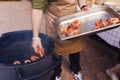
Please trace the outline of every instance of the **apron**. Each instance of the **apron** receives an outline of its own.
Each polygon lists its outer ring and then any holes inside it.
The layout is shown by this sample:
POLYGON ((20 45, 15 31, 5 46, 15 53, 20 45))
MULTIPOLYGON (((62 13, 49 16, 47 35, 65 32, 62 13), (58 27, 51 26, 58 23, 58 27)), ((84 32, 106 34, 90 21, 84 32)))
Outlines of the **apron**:
POLYGON ((57 26, 54 25, 54 20, 63 16, 75 13, 77 12, 77 0, 55 0, 57 1, 53 1, 49 3, 48 8, 43 17, 42 22, 42 26, 40 30, 42 30, 39 32, 41 32, 48 35, 48 36, 52 37, 55 43, 54 44, 54 49, 55 53, 57 53, 59 55, 63 55, 75 53, 81 51, 83 47, 82 44, 82 42, 85 40, 81 37, 79 37, 67 40, 61 41, 58 35, 56 28, 57 26))

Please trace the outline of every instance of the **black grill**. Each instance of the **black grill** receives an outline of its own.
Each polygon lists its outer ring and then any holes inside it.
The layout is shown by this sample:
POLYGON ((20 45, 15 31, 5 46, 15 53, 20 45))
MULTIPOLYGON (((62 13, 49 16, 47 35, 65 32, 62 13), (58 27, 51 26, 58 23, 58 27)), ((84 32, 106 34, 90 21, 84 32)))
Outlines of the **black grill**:
POLYGON ((60 59, 53 51, 54 43, 53 45, 53 40, 49 37, 45 35, 40 33, 39 35, 42 39, 43 46, 45 50, 45 56, 43 57, 41 57, 37 54, 34 51, 31 45, 32 39, 32 31, 30 30, 26 30, 22 31, 18 31, 6 33, 1 36, 3 37, 0 37, 0 80, 50 80, 50 76, 51 77, 55 67, 59 64, 60 60, 60 59), (28 63, 24 63, 24 62, 26 59, 30 59, 31 55, 32 56, 34 55, 39 57, 39 60, 32 62, 28 63), (14 65, 13 62, 17 60, 18 60, 22 63, 18 65, 14 65))

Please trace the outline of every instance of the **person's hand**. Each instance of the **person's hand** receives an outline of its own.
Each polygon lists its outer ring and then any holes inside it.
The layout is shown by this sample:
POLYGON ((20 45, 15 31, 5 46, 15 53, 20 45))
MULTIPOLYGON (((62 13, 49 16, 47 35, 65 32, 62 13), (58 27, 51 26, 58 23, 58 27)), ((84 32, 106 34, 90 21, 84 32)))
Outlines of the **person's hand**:
POLYGON ((38 37, 33 37, 32 44, 32 46, 35 52, 38 53, 42 58, 44 55, 44 48, 42 46, 41 39, 38 37))
POLYGON ((89 7, 87 5, 83 5, 81 8, 81 11, 89 11, 89 7))

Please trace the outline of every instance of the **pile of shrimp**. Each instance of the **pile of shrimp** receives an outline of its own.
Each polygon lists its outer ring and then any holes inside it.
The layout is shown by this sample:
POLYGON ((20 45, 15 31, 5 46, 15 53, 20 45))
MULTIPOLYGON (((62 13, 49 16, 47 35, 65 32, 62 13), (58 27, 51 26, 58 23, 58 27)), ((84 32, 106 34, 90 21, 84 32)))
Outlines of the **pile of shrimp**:
POLYGON ((77 19, 72 22, 73 23, 63 25, 59 28, 61 29, 59 29, 61 34, 67 36, 73 36, 81 33, 81 31, 77 29, 80 27, 81 23, 81 21, 77 19))
MULTIPOLYGON (((29 59, 24 60, 25 65, 27 63, 33 62, 39 60, 39 56, 32 55, 29 59)), ((42 48, 43 49, 38 49, 37 51, 37 55, 38 53, 41 57, 42 56, 46 53, 44 53, 44 49, 42 48)), ((23 63, 19 60, 15 60, 13 63, 14 65, 18 65, 23 63)))
POLYGON ((120 18, 114 17, 104 20, 100 19, 95 22, 95 28, 94 26, 93 30, 105 27, 109 26, 120 23, 120 18))

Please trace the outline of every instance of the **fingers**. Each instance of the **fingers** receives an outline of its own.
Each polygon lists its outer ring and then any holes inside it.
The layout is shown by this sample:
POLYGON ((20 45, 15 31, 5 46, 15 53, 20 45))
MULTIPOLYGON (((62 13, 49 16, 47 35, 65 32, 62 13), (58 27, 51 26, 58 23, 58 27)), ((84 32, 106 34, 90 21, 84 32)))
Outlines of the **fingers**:
POLYGON ((35 45, 33 48, 36 53, 38 53, 38 49, 39 51, 42 47, 39 45, 35 45))
POLYGON ((82 11, 89 11, 89 10, 88 6, 86 6, 82 8, 82 11))
POLYGON ((33 39, 32 44, 32 46, 35 52, 38 53, 42 58, 44 55, 44 48, 42 46, 41 40, 37 38, 35 39, 33 39))
POLYGON ((40 47, 34 47, 36 48, 33 47, 35 52, 37 53, 42 57, 43 57, 45 53, 44 52, 44 48, 40 47))
POLYGON ((37 53, 42 57, 43 57, 45 53, 44 52, 44 48, 40 48, 42 49, 38 49, 37 53))
POLYGON ((42 48, 41 44, 37 42, 33 42, 32 45, 33 48, 35 52, 37 52, 39 48, 40 50, 42 48))

